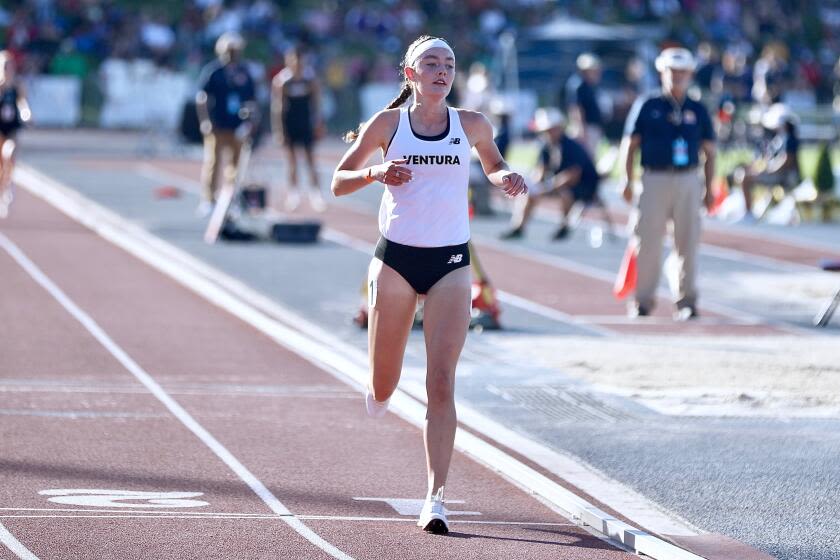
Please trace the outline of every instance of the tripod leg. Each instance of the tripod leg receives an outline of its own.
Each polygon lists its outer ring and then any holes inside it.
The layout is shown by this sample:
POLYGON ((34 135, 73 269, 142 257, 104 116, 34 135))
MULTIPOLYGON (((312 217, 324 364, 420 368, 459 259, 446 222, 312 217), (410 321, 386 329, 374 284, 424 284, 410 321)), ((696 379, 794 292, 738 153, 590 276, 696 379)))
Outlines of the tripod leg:
POLYGON ((840 301, 840 289, 838 289, 833 298, 825 308, 815 317, 814 322, 815 326, 823 327, 827 326, 840 301))

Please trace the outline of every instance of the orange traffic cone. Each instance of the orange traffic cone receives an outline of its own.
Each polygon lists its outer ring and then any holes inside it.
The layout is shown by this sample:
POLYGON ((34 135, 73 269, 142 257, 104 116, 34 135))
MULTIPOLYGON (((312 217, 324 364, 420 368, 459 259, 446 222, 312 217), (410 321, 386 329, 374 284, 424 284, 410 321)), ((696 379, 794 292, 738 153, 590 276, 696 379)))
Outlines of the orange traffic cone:
POLYGON ((635 290, 637 278, 637 249, 635 241, 631 239, 628 245, 621 263, 613 289, 614 296, 618 299, 624 299, 635 290))
POLYGON ((180 189, 177 187, 169 185, 164 185, 154 189, 154 196, 159 199, 168 199, 179 198, 182 194, 180 189))
POLYGON ((499 319, 501 311, 496 295, 496 291, 486 274, 471 243, 469 247, 471 262, 473 272, 471 320, 470 327, 477 330, 494 330, 502 328, 499 319))
POLYGON ((360 292, 362 299, 359 309, 356 315, 354 316, 353 321, 360 329, 367 329, 369 320, 368 313, 368 297, 369 299, 367 276, 364 277, 360 292))
POLYGON ((720 210, 722 205, 729 195, 729 188, 727 179, 724 177, 719 177, 712 183, 713 199, 712 206, 709 211, 709 215, 712 216, 716 215, 720 210))

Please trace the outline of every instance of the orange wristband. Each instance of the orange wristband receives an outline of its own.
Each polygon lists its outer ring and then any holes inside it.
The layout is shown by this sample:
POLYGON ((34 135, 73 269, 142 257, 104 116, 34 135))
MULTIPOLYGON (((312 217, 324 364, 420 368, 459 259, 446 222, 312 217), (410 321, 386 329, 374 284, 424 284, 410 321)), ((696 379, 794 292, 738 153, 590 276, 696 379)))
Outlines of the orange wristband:
POLYGON ((375 181, 371 174, 372 170, 372 167, 369 167, 367 172, 364 177, 364 180, 369 184, 375 181))

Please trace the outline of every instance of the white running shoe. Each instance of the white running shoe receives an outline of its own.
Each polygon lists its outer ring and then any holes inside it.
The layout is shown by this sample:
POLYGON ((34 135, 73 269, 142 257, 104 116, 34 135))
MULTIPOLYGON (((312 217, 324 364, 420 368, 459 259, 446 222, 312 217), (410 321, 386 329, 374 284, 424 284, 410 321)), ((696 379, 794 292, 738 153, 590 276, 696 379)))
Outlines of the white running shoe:
POLYGON ((285 210, 288 212, 294 212, 299 206, 301 201, 300 198, 300 194, 297 189, 291 189, 288 193, 286 197, 285 204, 285 210))
POLYGON ((309 200, 311 208, 316 212, 324 212, 326 209, 326 203, 320 191, 321 190, 313 190, 315 189, 309 191, 309 200))
POLYGON ((366 408, 368 416, 375 418, 381 418, 387 413, 390 398, 382 402, 375 400, 370 390, 366 391, 366 392, 366 408))
POLYGON ((444 488, 442 485, 436 494, 427 498, 422 508, 417 525, 427 532, 435 534, 447 534, 449 530, 443 496, 444 492, 444 488))

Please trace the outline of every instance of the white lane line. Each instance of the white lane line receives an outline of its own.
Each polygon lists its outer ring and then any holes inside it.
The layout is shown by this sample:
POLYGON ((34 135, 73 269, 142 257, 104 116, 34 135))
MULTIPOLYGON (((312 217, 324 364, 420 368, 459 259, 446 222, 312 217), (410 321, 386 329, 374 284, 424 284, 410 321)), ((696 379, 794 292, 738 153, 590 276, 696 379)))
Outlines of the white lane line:
MULTIPOLYGON (((583 320, 596 322, 600 324, 615 325, 636 325, 640 326, 649 325, 674 325, 675 322, 673 318, 666 316, 651 316, 635 318, 631 318, 625 315, 581 315, 577 317, 583 320)), ((757 326, 763 326, 766 324, 759 322, 752 322, 726 318, 719 318, 701 317, 691 321, 690 325, 719 326, 742 326, 746 327, 757 326)))
MULTIPOLYGON (((619 335, 619 332, 590 323, 579 318, 501 290, 497 290, 497 297, 502 302, 551 320, 571 325, 584 331, 600 336, 610 336, 619 335)), ((196 181, 175 173, 163 170, 148 163, 135 165, 136 172, 149 179, 172 184, 189 192, 200 193, 200 184, 196 181)), ((321 238, 371 256, 374 251, 374 245, 334 229, 324 227, 321 231, 321 238)), ((347 206, 359 213, 367 212, 366 208, 353 204, 348 203, 347 206)))
POLYGON ((0 542, 21 560, 39 560, 37 556, 30 551, 11 534, 1 522, 0 524, 0 542))
MULTIPOLYGON (((130 514, 122 515, 90 514, 41 515, 21 514, 19 515, 0 515, 4 519, 45 519, 49 518, 70 519, 188 519, 199 519, 195 517, 180 515, 142 515, 130 514)), ((391 518, 369 517, 335 516, 297 515, 299 519, 310 521, 368 522, 391 523, 407 523, 412 524, 416 523, 416 518, 391 518)), ((531 522, 505 521, 473 521, 449 520, 449 526, 470 524, 475 525, 515 526, 526 527, 536 526, 549 527, 578 527, 572 523, 531 522)), ((260 516, 208 516, 201 519, 226 520, 273 520, 284 519, 284 516, 272 515, 264 515, 260 516)))
MULTIPOLYGON (((282 346, 291 350, 341 381, 363 392, 367 382, 367 353, 355 348, 293 311, 224 273, 210 266, 67 187, 24 165, 18 165, 16 172, 20 185, 112 243, 138 258, 214 304, 256 328, 282 346)), ((521 489, 533 494, 551 508, 586 526, 601 537, 659 560, 703 560, 699 557, 620 521, 479 438, 459 430, 455 447, 502 476, 521 489)), ((392 397, 390 410, 421 429, 425 422, 425 406, 399 388, 392 397)), ((630 490, 617 481, 604 478, 602 488, 588 488, 584 477, 580 485, 562 469, 556 470, 543 466, 557 476, 567 480, 588 494, 610 495, 613 488, 621 492, 630 490)), ((650 510, 645 526, 659 532, 656 520, 661 519, 665 528, 680 523, 675 516, 650 510)), ((475 411, 472 415, 474 424, 464 424, 494 440, 496 435, 485 428, 485 417, 475 411)), ((528 445, 540 445, 517 434, 509 447, 527 456, 528 445)), ((622 503, 614 504, 608 499, 603 502, 622 513, 622 503)), ((582 468, 592 468, 584 462, 568 458, 582 468)), ((459 403, 459 411, 468 408, 459 403)))
MULTIPOLYGON (((98 514, 123 514, 135 516, 178 516, 182 518, 220 517, 231 518, 274 518, 283 517, 279 515, 239 512, 215 512, 148 510, 133 510, 129 513, 121 509, 98 509, 94 510, 78 508, 24 508, 0 507, 0 511, 31 512, 22 514, 0 514, 0 517, 14 517, 22 515, 35 515, 52 516, 49 514, 59 514, 73 517, 73 513, 90 514, 94 511, 98 514)), ((319 515, 315 514, 299 514, 295 516, 302 519, 349 520, 396 521, 405 521, 416 522, 416 516, 396 517, 354 516, 319 515)), ((490 520, 464 520, 456 519, 455 522, 462 523, 487 524, 515 524, 561 526, 576 526, 570 523, 490 520)))
POLYGON ((274 513, 290 517, 283 517, 283 521, 309 541, 335 558, 346 560, 352 560, 352 558, 316 534, 298 519, 292 516, 290 511, 238 459, 201 425, 178 403, 144 370, 85 312, 80 308, 20 250, 8 237, 0 232, 0 246, 44 289, 69 313, 105 348, 131 373, 180 421, 191 431, 238 476, 247 484, 274 513))
MULTIPOLYGON (((813 272, 819 269, 816 262, 812 265, 808 265, 773 257, 751 253, 745 251, 707 242, 703 242, 699 245, 701 253, 721 259, 736 262, 747 262, 759 267, 774 270, 802 271, 813 272)), ((796 249, 805 249, 809 250, 820 249, 833 253, 837 251, 836 247, 818 241, 810 242, 804 242, 785 238, 769 230, 749 230, 738 227, 728 226, 712 219, 704 219, 703 224, 703 229, 729 235, 733 234, 754 240, 760 244, 769 239, 773 242, 796 249)), ((537 208, 534 216, 545 222, 554 223, 560 216, 559 212, 544 208, 537 208)), ((590 229, 594 227, 606 228, 604 222, 595 218, 584 216, 581 221, 590 229)), ((626 224, 615 224, 613 232, 616 236, 624 239, 628 238, 626 224)), ((492 204, 495 210, 506 213, 511 211, 502 204, 492 204)))
MULTIPOLYGON (((497 290, 497 296, 500 301, 528 312, 562 323, 567 324, 599 336, 614 336, 620 334, 616 331, 593 324, 576 316, 571 315, 502 290, 497 290)), ((374 246, 367 242, 330 228, 323 228, 321 234, 322 238, 369 255, 373 254, 374 246)))
MULTIPOLYGON (((588 265, 583 264, 557 255, 543 253, 534 249, 518 246, 515 256, 530 260, 556 268, 568 270, 612 285, 615 279, 613 273, 588 265)), ((745 324, 759 324, 775 328, 792 334, 813 336, 817 335, 828 336, 830 335, 820 333, 817 329, 807 329, 783 322, 766 320, 756 315, 736 309, 723 304, 713 302, 703 298, 700 307, 745 324)), ((485 236, 474 236, 477 242, 503 252, 510 253, 510 249, 501 242, 485 236)), ((670 300, 671 294, 667 288, 661 287, 657 291, 657 296, 670 300)))
POLYGON ((0 416, 30 416, 75 419, 103 418, 138 419, 146 419, 168 417, 164 414, 154 413, 126 412, 108 412, 86 411, 59 411, 28 409, 0 409, 0 416))
MULTIPOLYGON (((128 514, 84 513, 74 514, 0 514, 1 519, 42 519, 49 518, 72 519, 175 519, 187 519, 240 520, 274 520, 283 519, 288 516, 273 515, 206 514, 200 517, 186 514, 145 514, 135 512, 128 514)), ((366 522, 416 523, 416 517, 407 518, 363 516, 304 515, 303 515, 295 515, 298 519, 313 521, 366 522)), ((480 521, 462 520, 450 520, 450 526, 467 524, 478 525, 523 526, 568 527, 575 527, 578 525, 571 523, 485 520, 480 521)))

